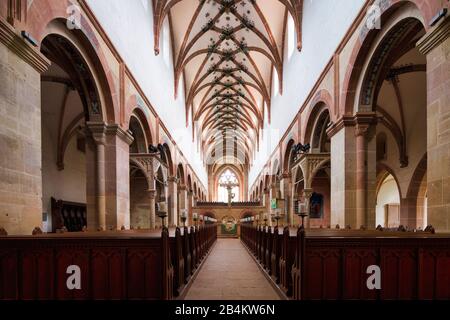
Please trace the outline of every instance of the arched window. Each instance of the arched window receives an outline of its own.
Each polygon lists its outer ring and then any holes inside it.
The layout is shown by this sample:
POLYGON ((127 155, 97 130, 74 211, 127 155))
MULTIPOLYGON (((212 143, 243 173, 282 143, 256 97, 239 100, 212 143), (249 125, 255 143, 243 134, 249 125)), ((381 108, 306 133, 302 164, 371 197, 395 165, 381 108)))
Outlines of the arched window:
POLYGON ((275 67, 273 69, 272 79, 272 95, 273 97, 277 97, 279 93, 279 80, 277 71, 275 67))
POLYGON ((231 189, 232 202, 239 202, 239 193, 240 189, 239 182, 234 172, 233 173, 230 169, 226 169, 219 178, 218 183, 218 202, 228 202, 229 193, 229 189, 231 189))
POLYGON ((291 15, 289 13, 288 17, 287 26, 287 35, 288 39, 287 43, 288 51, 287 50, 288 56, 288 62, 292 56, 292 55, 294 52, 296 44, 296 40, 295 27, 294 21, 291 15))

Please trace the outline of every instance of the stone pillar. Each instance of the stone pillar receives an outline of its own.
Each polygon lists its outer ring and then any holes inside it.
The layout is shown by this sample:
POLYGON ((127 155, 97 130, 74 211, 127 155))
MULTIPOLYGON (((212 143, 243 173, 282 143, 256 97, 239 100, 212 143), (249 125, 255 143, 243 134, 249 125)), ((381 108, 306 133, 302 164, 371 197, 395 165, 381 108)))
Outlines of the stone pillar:
POLYGON ((356 159, 355 136, 353 117, 343 117, 338 121, 328 131, 331 141, 331 196, 330 205, 331 216, 330 223, 332 228, 339 224, 342 227, 348 224, 352 226, 356 226, 356 176, 355 163, 356 159))
POLYGON ((178 195, 177 186, 177 181, 176 177, 169 177, 168 182, 168 195, 167 199, 168 205, 168 216, 169 226, 174 226, 178 225, 178 208, 177 193, 178 195))
POLYGON ((193 198, 193 206, 197 206, 197 201, 198 203, 199 197, 196 195, 194 195, 193 198))
POLYGON ((305 217, 304 222, 305 228, 310 228, 310 220, 309 216, 310 210, 310 199, 312 195, 313 191, 313 189, 309 188, 303 190, 303 193, 305 201, 306 209, 308 214, 309 215, 305 217))
POLYGON ((106 126, 102 123, 87 123, 89 129, 92 135, 92 137, 95 143, 95 192, 96 216, 94 228, 98 230, 106 230, 106 205, 105 182, 105 162, 106 126))
POLYGON ((264 205, 266 209, 265 213, 267 214, 267 225, 270 226, 272 225, 271 216, 271 206, 270 202, 271 198, 271 192, 272 194, 271 188, 269 188, 264 190, 264 205))
POLYGON ((193 193, 190 189, 188 192, 187 190, 187 206, 188 214, 187 225, 192 225, 193 207, 193 193))
POLYGON ((102 122, 87 122, 87 132, 94 143, 87 146, 86 159, 87 157, 87 194, 88 216, 88 227, 91 229, 100 229, 104 230, 109 229, 115 230, 120 229, 123 225, 126 229, 130 227, 130 197, 129 164, 129 146, 133 140, 132 136, 126 131, 116 124, 108 125, 102 122))
POLYGON ((50 64, 46 58, 17 35, 16 30, 0 16, 0 151, 0 226, 5 228, 9 235, 19 235, 30 234, 35 227, 42 227, 42 188, 41 119, 41 83, 40 74, 44 72, 50 64))
POLYGON ((367 177, 366 162, 366 155, 367 151, 366 136, 369 125, 364 125, 359 124, 355 127, 356 145, 356 226, 351 227, 358 227, 362 225, 367 226, 367 210, 366 199, 367 195, 366 182, 367 177))
POLYGON ((356 158, 356 225, 351 224, 352 228, 359 228, 363 226, 370 228, 375 228, 375 197, 376 165, 375 143, 373 137, 373 124, 376 123, 376 114, 371 113, 357 113, 356 118, 355 134, 356 158))
POLYGON ((178 200, 179 200, 178 206, 179 210, 178 215, 178 223, 179 225, 183 225, 181 218, 182 210, 187 210, 187 193, 186 188, 184 185, 180 185, 178 188, 178 192, 179 196, 178 200))
POLYGON ((450 31, 450 18, 448 15, 426 33, 426 34, 418 43, 418 48, 427 57, 427 198, 427 206, 428 224, 433 226, 437 231, 450 231, 450 123, 448 119, 450 118, 450 92, 449 88, 450 76, 450 41, 449 37, 450 31))
POLYGON ((129 145, 133 142, 133 138, 131 134, 123 129, 118 124, 106 125, 105 166, 105 185, 106 207, 106 227, 109 229, 121 229, 122 225, 126 228, 130 228, 130 171, 129 166, 130 162, 129 151, 129 145))
POLYGON ((148 190, 150 207, 149 209, 150 229, 155 229, 156 225, 156 199, 155 201, 156 195, 156 190, 152 189, 150 190, 148 190))
POLYGON ((298 195, 296 194, 295 185, 295 181, 294 183, 291 179, 291 198, 290 205, 291 219, 289 223, 289 226, 293 226, 291 227, 298 225, 297 213, 295 212, 294 211, 294 202, 297 201, 298 201, 298 195))
POLYGON ((283 213, 285 214, 284 220, 284 224, 288 225, 292 225, 294 220, 293 215, 293 204, 291 175, 288 173, 284 173, 280 182, 281 194, 282 198, 284 199, 284 203, 285 209, 283 213))

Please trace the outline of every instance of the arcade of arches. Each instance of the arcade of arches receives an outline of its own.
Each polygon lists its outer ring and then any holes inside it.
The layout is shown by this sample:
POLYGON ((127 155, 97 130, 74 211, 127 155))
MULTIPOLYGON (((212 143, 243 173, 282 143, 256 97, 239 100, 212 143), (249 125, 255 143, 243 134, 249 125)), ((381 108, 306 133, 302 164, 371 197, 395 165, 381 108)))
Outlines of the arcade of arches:
POLYGON ((303 26, 311 22, 306 12, 314 5, 296 1, 204 1, 199 4, 187 1, 151 1, 144 7, 153 22, 152 42, 154 52, 149 58, 153 63, 169 65, 167 79, 174 79, 173 95, 161 100, 150 91, 157 78, 144 76, 135 70, 122 42, 109 33, 112 24, 101 13, 102 5, 91 1, 76 1, 82 22, 79 28, 68 28, 66 1, 50 2, 37 0, 26 6, 26 1, 5 2, 0 6, 1 54, 1 92, 0 225, 13 234, 28 234, 35 226, 52 233, 70 220, 70 229, 138 229, 159 228, 158 208, 166 208, 168 226, 181 225, 183 216, 192 225, 195 211, 221 216, 217 211, 229 212, 230 219, 239 222, 244 211, 262 217, 278 214, 283 225, 296 225, 298 210, 307 210, 306 224, 312 228, 341 226, 374 228, 379 225, 392 228, 402 225, 411 229, 423 229, 429 224, 439 231, 450 231, 450 204, 449 47, 449 19, 445 16, 431 26, 432 18, 449 4, 444 1, 388 1, 380 4, 381 28, 368 28, 366 12, 373 1, 363 1, 347 31, 304 99, 280 106, 276 104, 292 84, 286 69, 307 54, 308 34, 303 34, 303 26), (273 129, 283 108, 295 110, 278 143, 261 161, 265 129, 273 129), (161 113, 186 114, 182 135, 190 136, 186 145, 177 142, 170 117, 161 113), (58 218, 58 207, 78 208, 67 216, 58 218), (176 101, 169 105, 157 105, 165 101, 176 101), (233 207, 243 208, 234 216, 233 207))

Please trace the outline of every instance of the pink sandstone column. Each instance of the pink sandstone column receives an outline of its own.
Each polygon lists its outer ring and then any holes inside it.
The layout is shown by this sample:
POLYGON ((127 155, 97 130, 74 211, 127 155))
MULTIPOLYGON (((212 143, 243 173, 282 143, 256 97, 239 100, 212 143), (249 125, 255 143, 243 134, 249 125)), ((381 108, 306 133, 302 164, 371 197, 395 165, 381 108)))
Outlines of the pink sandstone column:
POLYGON ((105 150, 106 138, 105 136, 106 128, 104 123, 92 123, 87 123, 87 124, 92 134, 93 139, 96 145, 96 204, 97 222, 96 220, 98 230, 106 230, 106 206, 105 183, 105 150))
POLYGON ((367 181, 366 158, 367 149, 366 136, 367 132, 370 126, 366 124, 357 124, 355 128, 356 142, 356 226, 353 227, 359 228, 361 226, 367 226, 367 206, 366 202, 367 192, 367 181))
POLYGON ((156 190, 152 189, 150 190, 148 190, 150 207, 150 211, 149 215, 150 221, 150 227, 151 229, 155 229, 156 225, 156 212, 155 208, 156 204, 155 200, 156 194, 156 190))

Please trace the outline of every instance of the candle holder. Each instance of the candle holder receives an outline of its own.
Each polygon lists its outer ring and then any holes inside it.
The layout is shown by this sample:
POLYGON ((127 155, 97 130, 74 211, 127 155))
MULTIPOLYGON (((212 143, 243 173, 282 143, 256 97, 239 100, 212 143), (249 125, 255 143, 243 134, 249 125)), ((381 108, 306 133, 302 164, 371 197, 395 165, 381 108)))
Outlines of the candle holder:
POLYGON ((279 222, 280 218, 281 220, 281 214, 280 216, 279 211, 276 211, 276 215, 275 213, 274 219, 276 220, 276 225, 278 228, 279 222))
POLYGON ((193 218, 192 218, 194 222, 195 227, 197 227, 198 223, 198 217, 199 219, 198 214, 199 213, 193 213, 193 218))
POLYGON ((297 214, 301 220, 301 224, 300 227, 304 228, 304 220, 308 215, 306 211, 299 211, 301 212, 297 214))
POLYGON ((186 227, 187 215, 187 210, 185 209, 183 209, 181 213, 181 217, 180 218, 184 227, 186 227))
POLYGON ((167 212, 165 204, 165 202, 159 202, 157 205, 157 214, 159 218, 161 218, 162 221, 161 222, 163 229, 165 226, 165 225, 164 221, 167 216, 167 212))

